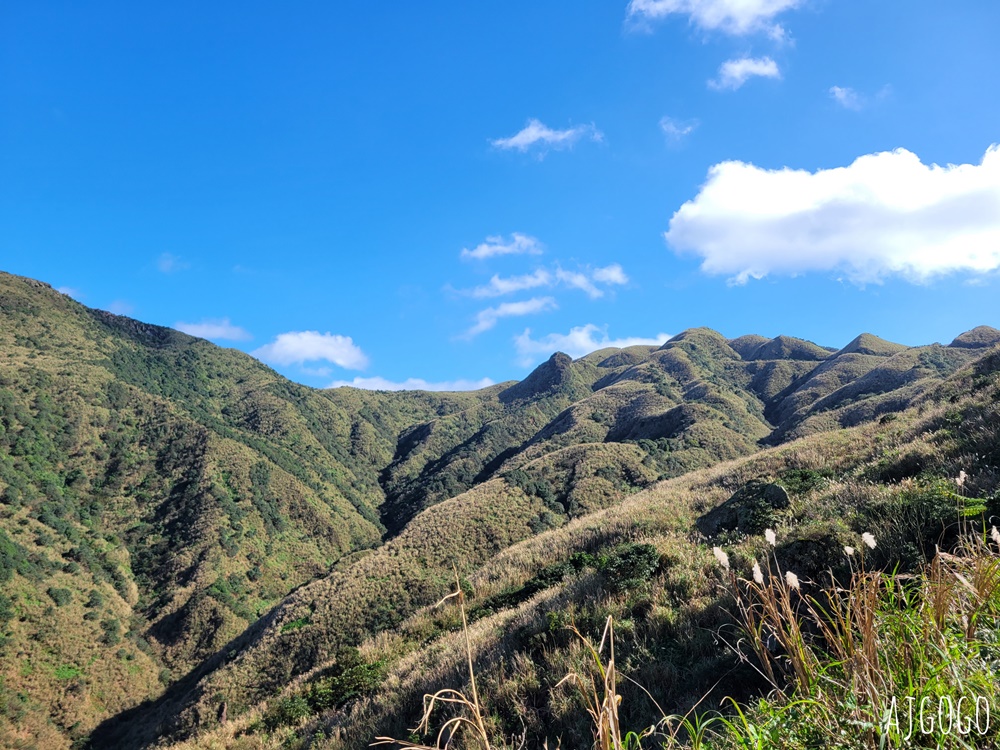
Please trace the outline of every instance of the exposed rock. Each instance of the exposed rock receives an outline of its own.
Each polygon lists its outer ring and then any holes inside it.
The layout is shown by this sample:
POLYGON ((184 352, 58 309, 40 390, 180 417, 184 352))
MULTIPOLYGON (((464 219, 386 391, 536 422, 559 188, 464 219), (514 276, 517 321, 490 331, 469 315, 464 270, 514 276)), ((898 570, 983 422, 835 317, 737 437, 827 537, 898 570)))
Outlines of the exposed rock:
POLYGON ((789 504, 789 497, 785 488, 778 484, 751 481, 722 504, 697 520, 698 529, 707 536, 714 536, 722 532, 736 530, 749 534, 758 534, 773 523, 775 511, 787 508, 789 504))

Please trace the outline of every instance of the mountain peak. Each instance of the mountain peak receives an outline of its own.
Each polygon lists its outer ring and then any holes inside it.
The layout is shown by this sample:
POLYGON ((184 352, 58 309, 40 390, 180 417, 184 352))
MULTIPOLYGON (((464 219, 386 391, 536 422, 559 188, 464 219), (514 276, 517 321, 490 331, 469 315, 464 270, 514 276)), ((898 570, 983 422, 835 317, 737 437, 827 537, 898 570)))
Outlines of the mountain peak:
POLYGON ((878 356, 890 356, 908 348, 903 345, 891 342, 869 333, 862 333, 854 339, 837 353, 838 355, 851 353, 878 356))
POLYGON ((762 344, 748 356, 744 355, 744 359, 763 360, 788 359, 803 361, 821 361, 827 359, 831 353, 822 347, 812 342, 806 340, 788 336, 781 335, 762 344))
POLYGON ((556 352, 545 362, 540 365, 534 370, 522 381, 508 388, 499 394, 500 400, 505 403, 534 397, 554 389, 567 382, 571 374, 572 358, 562 352, 556 352))
POLYGON ((1000 343, 1000 330, 988 326, 982 325, 974 328, 957 336, 949 345, 950 347, 963 348, 985 348, 1000 343))
POLYGON ((766 337, 756 334, 747 334, 728 341, 730 347, 741 355, 745 359, 751 359, 753 355, 761 346, 772 341, 766 337))
POLYGON ((685 330, 673 336, 660 347, 660 349, 667 349, 672 347, 670 345, 680 342, 692 340, 698 342, 710 341, 717 344, 722 344, 728 347, 728 341, 719 333, 713 329, 706 327, 698 327, 685 330))

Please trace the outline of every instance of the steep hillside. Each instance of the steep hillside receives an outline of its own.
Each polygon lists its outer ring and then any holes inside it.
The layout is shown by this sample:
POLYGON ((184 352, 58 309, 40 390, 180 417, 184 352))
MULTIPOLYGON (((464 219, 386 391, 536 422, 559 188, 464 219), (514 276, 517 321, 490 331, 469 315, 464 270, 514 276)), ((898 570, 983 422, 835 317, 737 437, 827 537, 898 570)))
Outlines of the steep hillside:
MULTIPOLYGON (((972 381, 948 378, 1000 342, 1000 332, 981 326, 948 345, 908 348, 864 334, 837 352, 791 336, 726 338, 708 328, 685 331, 663 345, 601 350, 576 360, 558 352, 523 380, 468 393, 374 392, 345 388, 321 391, 294 384, 248 356, 178 332, 87 308, 39 282, 0 273, 0 672, 0 744, 48 747, 135 747, 205 734, 221 720, 246 729, 255 713, 310 675, 381 675, 420 660, 424 645, 448 642, 450 626, 426 607, 448 592, 455 569, 472 584, 482 626, 535 615, 521 609, 533 595, 559 596, 555 618, 584 606, 579 596, 606 590, 608 564, 628 567, 645 554, 619 546, 652 535, 659 554, 686 559, 705 550, 692 540, 694 512, 758 474, 753 456, 784 456, 771 474, 887 462, 879 482, 941 463, 929 448, 895 458, 867 442, 913 404, 937 404, 946 384, 962 399, 972 381), (761 452, 763 446, 801 439, 793 452, 761 452), (703 483, 701 472, 719 466, 718 485, 703 483), (570 549, 599 557, 570 559, 570 549)), ((414 681, 397 709, 373 709, 357 727, 396 726, 419 698, 414 681)), ((691 568, 686 583, 654 606, 680 606, 688 590, 693 608, 708 578, 691 568)), ((358 739, 353 718, 342 712, 327 721, 358 739)), ((496 643, 516 658, 537 658, 504 636, 496 643)), ((354 712, 360 688, 335 704, 354 712)), ((253 734, 277 739, 286 730, 253 734)))
POLYGON ((406 395, 363 422, 321 394, 289 382, 247 356, 182 334, 84 307, 41 283, 2 274, 0 284, 0 579, 0 629, 4 633, 3 704, 23 734, 57 748, 57 737, 83 735, 97 720, 153 694, 222 647, 296 587, 327 572, 344 555, 379 544, 383 531, 377 514, 383 498, 377 474, 394 447, 399 426, 465 407, 475 396, 406 395))
MULTIPOLYGON (((484 434, 497 434, 506 423, 477 429, 465 424, 470 436, 440 464, 426 463, 424 476, 432 477, 456 455, 493 469, 469 476, 475 487, 444 501, 424 496, 425 505, 392 541, 327 577, 296 591, 256 631, 248 634, 219 660, 158 702, 125 714, 94 735, 100 743, 140 744, 150 737, 135 728, 153 726, 169 736, 184 736, 197 727, 211 727, 222 702, 230 716, 245 711, 298 677, 324 665, 336 671, 337 655, 364 640, 366 634, 403 628, 407 617, 447 593, 453 567, 470 576, 511 545, 618 504, 631 493, 656 481, 751 453, 774 431, 763 415, 769 404, 749 389, 761 360, 745 361, 715 332, 692 330, 656 350, 632 351, 627 362, 612 361, 605 376, 590 379, 592 392, 571 405, 519 446, 481 440, 484 434)), ((601 370, 602 358, 593 356, 571 363, 557 355, 526 381, 535 395, 559 388, 570 368, 578 368, 578 384, 591 369, 601 370)), ((839 390, 829 385, 811 393, 814 402, 839 390)), ((436 424, 417 428, 425 442, 433 439, 436 424)), ((922 391, 919 387, 898 398, 900 409, 922 391)), ((486 408, 502 409, 505 390, 496 395, 500 405, 474 407, 477 417, 486 408)), ((409 433, 403 444, 421 443, 409 433)), ((463 413, 447 418, 459 422, 469 416, 463 413)), ((816 359, 806 360, 813 369, 823 365, 816 359)), ((808 382, 808 372, 800 372, 799 382, 808 382)), ((784 396, 779 393, 769 403, 778 404, 784 396)), ((872 399, 885 395, 877 388, 872 399)))
POLYGON ((729 694, 743 700, 765 687, 750 665, 738 663, 732 651, 734 632, 723 575, 710 546, 721 544, 738 574, 749 577, 752 562, 773 556, 782 569, 796 571, 803 583, 821 580, 825 570, 848 571, 844 545, 861 546, 861 533, 872 533, 878 547, 867 551, 866 566, 911 570, 938 547, 948 549, 961 525, 978 524, 1000 510, 1000 414, 1000 350, 994 349, 951 378, 936 385, 892 419, 804 438, 652 486, 615 506, 575 519, 561 528, 530 536, 513 519, 531 510, 523 496, 512 493, 502 518, 480 504, 491 497, 488 484, 422 513, 402 536, 352 568, 350 575, 334 576, 301 589, 285 603, 265 633, 200 689, 203 734, 177 748, 258 747, 365 748, 378 734, 406 738, 423 710, 422 695, 446 688, 469 690, 460 615, 456 605, 418 607, 384 631, 361 639, 358 614, 374 601, 391 601, 397 613, 407 604, 407 581, 425 586, 434 567, 440 571, 425 601, 431 603, 450 586, 441 562, 456 562, 464 576, 475 667, 491 730, 497 738, 526 732, 532 746, 590 747, 591 731, 581 694, 559 681, 568 673, 588 674, 588 657, 568 624, 597 641, 609 614, 618 622, 616 663, 635 683, 621 681, 623 724, 638 731, 670 711, 686 712, 709 692, 707 707, 729 694), (273 659, 284 659, 308 642, 312 669, 294 680, 286 665, 281 692, 246 715, 218 726, 214 702, 252 690, 249 675, 271 675, 273 659), (763 537, 764 528, 777 529, 777 546, 772 550, 763 537), (773 505, 763 497, 786 498, 773 505), (760 487, 781 489, 755 494, 760 487))

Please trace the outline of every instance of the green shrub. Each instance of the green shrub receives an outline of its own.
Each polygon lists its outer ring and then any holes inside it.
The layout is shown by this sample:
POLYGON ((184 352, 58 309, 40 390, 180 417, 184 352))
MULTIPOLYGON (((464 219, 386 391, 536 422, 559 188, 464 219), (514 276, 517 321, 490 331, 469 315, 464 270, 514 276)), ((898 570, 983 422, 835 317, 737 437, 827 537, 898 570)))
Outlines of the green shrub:
POLYGON ((614 548, 610 553, 600 558, 599 569, 606 581, 607 587, 614 592, 619 593, 648 586, 651 578, 659 567, 660 555, 656 547, 649 544, 635 543, 626 543, 614 548))
POLYGON ((72 594, 67 588, 61 588, 49 587, 46 592, 50 598, 54 601, 56 605, 60 607, 64 606, 72 601, 72 594))
POLYGON ((269 708, 263 719, 263 724, 268 731, 273 731, 283 726, 290 726, 311 715, 312 711, 305 697, 300 695, 296 695, 279 700, 273 707, 269 708))
POLYGON ((117 645, 121 640, 121 622, 116 618, 111 618, 101 621, 101 626, 104 632, 101 642, 108 646, 117 645))

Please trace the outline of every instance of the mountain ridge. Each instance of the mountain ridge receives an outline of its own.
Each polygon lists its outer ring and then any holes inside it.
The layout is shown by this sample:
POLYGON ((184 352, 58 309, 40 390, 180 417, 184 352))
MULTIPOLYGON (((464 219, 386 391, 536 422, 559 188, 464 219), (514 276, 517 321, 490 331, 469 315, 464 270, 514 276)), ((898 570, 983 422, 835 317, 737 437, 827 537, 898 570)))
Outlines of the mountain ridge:
POLYGON ((247 355, 170 329, 85 307, 41 282, 0 273, 0 557, 3 647, 32 668, 27 675, 7 664, 0 689, 0 741, 5 721, 54 748, 91 736, 91 747, 135 747, 210 730, 222 699, 235 717, 273 697, 288 684, 378 631, 391 633, 449 590, 451 564, 472 575, 493 556, 609 512, 663 482, 753 456, 775 445, 863 425, 916 407, 964 369, 990 356, 1000 332, 984 325, 959 335, 947 346, 904 347, 864 333, 836 351, 791 336, 727 338, 704 327, 685 330, 661 345, 600 350, 576 359, 556 352, 523 380, 465 393, 318 390, 292 383, 247 355))

